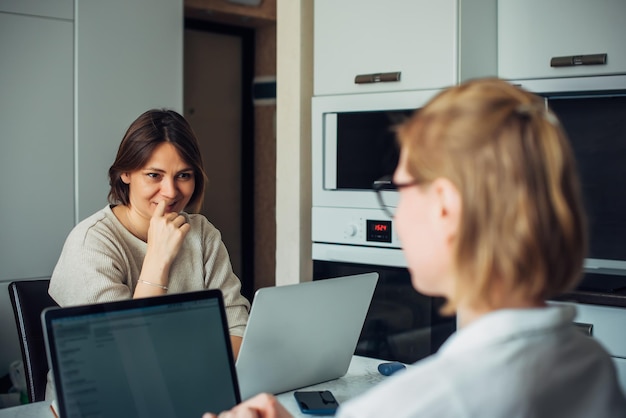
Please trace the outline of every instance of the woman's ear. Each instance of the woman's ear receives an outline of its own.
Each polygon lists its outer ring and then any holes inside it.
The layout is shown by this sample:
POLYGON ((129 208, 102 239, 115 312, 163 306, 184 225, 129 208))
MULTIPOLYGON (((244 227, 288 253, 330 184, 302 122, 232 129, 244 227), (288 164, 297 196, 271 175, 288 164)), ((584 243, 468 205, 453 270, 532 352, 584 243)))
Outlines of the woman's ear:
POLYGON ((449 180, 445 178, 437 178, 431 185, 434 196, 438 204, 438 212, 436 215, 448 239, 454 238, 457 234, 459 227, 461 216, 462 207, 461 200, 461 196, 456 186, 449 180))
POLYGON ((130 174, 128 173, 122 173, 120 177, 123 183, 128 184, 130 183, 130 174))

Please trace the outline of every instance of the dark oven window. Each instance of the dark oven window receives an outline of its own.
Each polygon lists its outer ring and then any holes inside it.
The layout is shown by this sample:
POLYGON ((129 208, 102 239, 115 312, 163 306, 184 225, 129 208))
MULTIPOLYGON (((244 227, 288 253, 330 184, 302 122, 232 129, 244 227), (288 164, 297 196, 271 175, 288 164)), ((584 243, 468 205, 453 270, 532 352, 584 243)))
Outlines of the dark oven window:
POLYGON ((580 290, 610 292, 620 291, 626 287, 626 269, 615 269, 608 262, 626 262, 626 195, 622 190, 621 182, 626 176, 626 96, 584 97, 548 97, 548 105, 558 116, 569 137, 576 159, 581 178, 583 197, 588 216, 589 234, 589 242, 588 257, 597 260, 593 263, 599 265, 603 270, 586 272, 578 287, 580 290))
POLYGON ((399 268, 324 261, 314 260, 314 279, 316 280, 370 272, 375 271, 379 273, 379 280, 354 354, 364 356, 408 363, 412 363, 436 352, 442 344, 456 329, 455 317, 442 317, 438 312, 443 303, 442 299, 428 297, 420 294, 413 289, 407 268, 399 268))
POLYGON ((399 150, 393 128, 411 115, 412 110, 391 110, 387 111, 351 112, 337 113, 337 189, 370 190, 374 181, 385 175, 392 174, 398 162, 399 150))
POLYGON ((626 96, 611 97, 553 98, 548 100, 548 105, 559 118, 570 139, 577 162, 580 174, 585 205, 588 212, 590 236, 588 257, 598 259, 626 260, 626 195, 622 184, 626 176, 626 96))

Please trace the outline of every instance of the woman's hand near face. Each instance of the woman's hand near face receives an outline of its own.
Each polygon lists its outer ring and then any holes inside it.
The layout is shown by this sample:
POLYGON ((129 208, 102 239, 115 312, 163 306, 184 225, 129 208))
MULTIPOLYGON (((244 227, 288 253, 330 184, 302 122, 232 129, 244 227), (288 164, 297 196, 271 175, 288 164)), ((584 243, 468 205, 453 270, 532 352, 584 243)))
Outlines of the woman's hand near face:
POLYGON ((147 249, 137 287, 135 291, 134 297, 143 297, 163 294, 166 289, 158 286, 169 286, 169 270, 182 245, 182 243, 190 228, 185 217, 175 212, 165 213, 166 201, 159 201, 153 213, 148 230, 147 249))
POLYGON ((185 217, 175 212, 166 213, 164 212, 166 205, 165 201, 160 201, 153 212, 148 231, 147 244, 148 245, 146 258, 151 252, 169 266, 177 255, 184 239, 190 228, 185 217))
POLYGON ((210 413, 205 413, 202 418, 290 418, 292 417, 288 411, 282 406, 274 396, 264 393, 243 402, 232 409, 231 410, 222 412, 218 415, 210 413))

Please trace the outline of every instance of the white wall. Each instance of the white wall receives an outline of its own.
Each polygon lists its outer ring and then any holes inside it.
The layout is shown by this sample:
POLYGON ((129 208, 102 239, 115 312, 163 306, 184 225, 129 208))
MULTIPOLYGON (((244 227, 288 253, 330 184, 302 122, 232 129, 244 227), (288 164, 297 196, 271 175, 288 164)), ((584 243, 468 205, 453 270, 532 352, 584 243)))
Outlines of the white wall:
POLYGON ((309 0, 277 0, 277 125, 276 202, 276 285, 282 285, 311 280, 312 276, 311 231, 311 100, 313 89, 313 2, 309 0))
POLYGON ((152 107, 170 107, 182 113, 183 45, 183 0, 75 0, 76 14, 75 61, 75 87, 76 191, 76 208, 77 220, 81 220, 105 206, 109 187, 107 179, 108 169, 113 161, 120 141, 128 125, 140 114, 152 107))
POLYGON ((0 320, 0 376, 6 373, 10 362, 21 358, 7 287, 11 281, 50 276, 62 247, 66 235, 75 223, 105 206, 108 189, 107 173, 123 134, 132 120, 150 107, 170 107, 182 112, 183 0, 0 0, 0 127, 0 196, 0 320))

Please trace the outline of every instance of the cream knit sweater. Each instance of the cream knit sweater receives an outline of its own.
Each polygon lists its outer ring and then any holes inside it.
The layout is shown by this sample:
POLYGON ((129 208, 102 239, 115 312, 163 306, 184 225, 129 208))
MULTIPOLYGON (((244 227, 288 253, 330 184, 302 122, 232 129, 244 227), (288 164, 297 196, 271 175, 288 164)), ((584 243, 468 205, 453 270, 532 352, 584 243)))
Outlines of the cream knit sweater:
MULTIPOLYGON (((81 222, 70 232, 51 278, 49 293, 59 305, 64 306, 104 302, 132 298, 146 252, 147 244, 130 233, 119 221, 108 206, 81 222)), ((240 282, 232 270, 228 253, 222 241, 220 232, 201 214, 187 214, 191 229, 185 238, 178 255, 171 267, 168 293, 179 293, 214 288, 222 290, 230 334, 242 337, 247 321, 250 304, 240 293, 240 282)))

